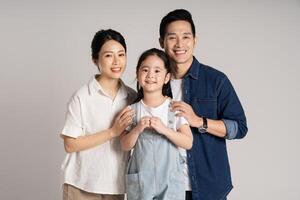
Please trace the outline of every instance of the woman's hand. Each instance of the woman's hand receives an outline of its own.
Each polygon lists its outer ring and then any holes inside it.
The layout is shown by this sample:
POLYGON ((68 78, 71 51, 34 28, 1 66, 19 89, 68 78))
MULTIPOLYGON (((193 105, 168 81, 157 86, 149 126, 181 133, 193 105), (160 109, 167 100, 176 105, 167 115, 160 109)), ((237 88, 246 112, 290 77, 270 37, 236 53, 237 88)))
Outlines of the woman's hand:
POLYGON ((117 116, 115 119, 115 120, 111 129, 111 133, 112 137, 116 137, 120 135, 121 135, 122 132, 131 124, 135 113, 133 109, 132 109, 128 106, 122 110, 117 116))

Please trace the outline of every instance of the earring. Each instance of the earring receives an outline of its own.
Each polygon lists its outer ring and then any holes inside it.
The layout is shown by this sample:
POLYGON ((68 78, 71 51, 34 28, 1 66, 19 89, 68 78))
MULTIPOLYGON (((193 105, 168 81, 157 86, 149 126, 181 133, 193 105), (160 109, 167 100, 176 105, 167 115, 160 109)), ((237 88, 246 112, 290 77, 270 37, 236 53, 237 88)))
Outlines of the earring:
POLYGON ((99 66, 97 66, 99 73, 100 75, 101 73, 101 67, 99 66))

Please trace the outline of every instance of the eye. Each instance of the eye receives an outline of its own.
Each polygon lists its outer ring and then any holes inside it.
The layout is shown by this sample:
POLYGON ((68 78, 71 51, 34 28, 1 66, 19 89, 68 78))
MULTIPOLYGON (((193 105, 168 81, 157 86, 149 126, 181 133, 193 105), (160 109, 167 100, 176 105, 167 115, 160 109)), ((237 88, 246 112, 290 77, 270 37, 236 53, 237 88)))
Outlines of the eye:
POLYGON ((160 73, 160 70, 155 70, 155 73, 160 73))
POLYGON ((112 54, 105 54, 104 57, 112 57, 112 54))
POLYGON ((184 36, 183 39, 190 39, 190 36, 184 36))
POLYGON ((171 40, 175 40, 177 38, 174 36, 169 36, 168 39, 171 40))
POLYGON ((142 71, 143 72, 148 72, 148 69, 147 68, 143 68, 142 71))
POLYGON ((120 57, 124 57, 125 55, 125 53, 120 53, 119 55, 120 57))

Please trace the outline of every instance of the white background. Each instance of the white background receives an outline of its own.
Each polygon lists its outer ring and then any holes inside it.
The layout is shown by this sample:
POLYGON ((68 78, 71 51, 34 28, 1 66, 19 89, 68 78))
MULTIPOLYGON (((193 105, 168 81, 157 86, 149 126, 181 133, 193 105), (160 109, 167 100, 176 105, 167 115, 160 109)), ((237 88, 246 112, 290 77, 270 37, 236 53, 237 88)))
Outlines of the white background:
POLYGON ((48 200, 61 199, 60 180, 60 165, 65 155, 62 141, 58 136, 63 125, 67 102, 74 91, 87 82, 96 71, 96 67, 91 62, 90 43, 95 32, 101 29, 112 28, 121 32, 126 39, 128 47, 128 64, 123 79, 128 85, 135 87, 135 68, 138 57, 144 50, 154 47, 159 48, 158 31, 161 18, 170 11, 179 8, 186 8, 193 14, 198 42, 195 55, 201 62, 217 68, 227 74, 232 82, 244 107, 248 121, 249 131, 246 139, 227 142, 231 165, 234 188, 229 196, 229 200, 300 200, 300 195, 299 120, 300 108, 299 82, 300 52, 300 0, 272 0, 248 1, 244 0, 212 1, 199 0, 195 1, 99 1, 0 1, 0 120, 1 124, 0 151, 0 200, 48 200))

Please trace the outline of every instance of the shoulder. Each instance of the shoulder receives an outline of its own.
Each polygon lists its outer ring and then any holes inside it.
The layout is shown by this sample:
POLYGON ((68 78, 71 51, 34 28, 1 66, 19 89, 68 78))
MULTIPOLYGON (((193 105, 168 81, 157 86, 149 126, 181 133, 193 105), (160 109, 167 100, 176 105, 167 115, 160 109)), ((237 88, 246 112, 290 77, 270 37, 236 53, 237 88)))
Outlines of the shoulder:
POLYGON ((130 87, 126 85, 125 84, 125 88, 128 94, 128 95, 135 96, 137 95, 135 94, 137 94, 135 90, 130 87))
POLYGON ((225 82, 229 82, 229 80, 226 74, 223 72, 219 70, 214 67, 209 66, 201 63, 199 63, 199 68, 198 79, 204 83, 209 87, 214 88, 219 90, 225 82))
POLYGON ((171 107, 171 104, 173 99, 171 97, 167 97, 165 101, 165 106, 169 108, 171 107))
POLYGON ((137 97, 137 92, 130 87, 126 85, 125 84, 125 88, 128 96, 129 104, 132 104, 137 97))
POLYGON ((73 97, 82 98, 87 97, 90 93, 90 89, 88 85, 89 84, 86 84, 84 85, 74 92, 73 97))
POLYGON ((89 89, 88 84, 86 84, 82 86, 73 93, 69 101, 69 105, 71 103, 79 103, 83 101, 83 99, 87 99, 86 98, 89 94, 89 89))
POLYGON ((221 79, 227 78, 226 74, 223 72, 219 70, 214 67, 210 66, 200 63, 199 63, 201 67, 201 68, 205 73, 205 74, 208 78, 221 79))
POLYGON ((139 106, 144 107, 144 103, 143 105, 142 100, 138 100, 140 101, 131 102, 130 105, 130 106, 135 107, 139 106))

